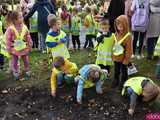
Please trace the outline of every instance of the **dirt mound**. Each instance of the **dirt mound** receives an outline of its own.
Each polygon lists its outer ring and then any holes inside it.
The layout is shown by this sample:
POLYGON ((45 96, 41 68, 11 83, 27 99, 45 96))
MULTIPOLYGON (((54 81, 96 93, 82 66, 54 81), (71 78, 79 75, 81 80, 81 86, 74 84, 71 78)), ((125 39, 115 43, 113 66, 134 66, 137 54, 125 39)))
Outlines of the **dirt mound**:
POLYGON ((31 87, 33 88, 31 88, 26 89, 20 88, 1 90, 0 97, 0 120, 55 120, 133 120, 143 120, 146 113, 147 113, 152 110, 140 103, 138 103, 135 116, 132 119, 127 113, 127 100, 120 97, 115 91, 111 90, 106 92, 102 95, 100 96, 96 94, 95 90, 88 90, 84 92, 84 98, 83 103, 82 105, 78 105, 75 101, 74 88, 73 89, 69 89, 65 88, 59 90, 57 98, 52 98, 50 95, 49 89, 45 88, 41 89, 31 87))

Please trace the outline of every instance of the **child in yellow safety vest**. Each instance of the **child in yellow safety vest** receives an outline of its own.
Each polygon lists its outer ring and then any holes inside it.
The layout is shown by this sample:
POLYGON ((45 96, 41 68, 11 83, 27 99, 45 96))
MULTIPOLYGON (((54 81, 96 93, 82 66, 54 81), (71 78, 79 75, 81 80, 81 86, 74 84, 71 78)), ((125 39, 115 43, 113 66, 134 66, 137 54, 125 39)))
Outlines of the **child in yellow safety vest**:
POLYGON ((158 86, 149 78, 143 77, 134 77, 129 79, 124 83, 122 92, 122 96, 127 95, 130 97, 130 106, 128 110, 128 113, 131 115, 133 115, 135 110, 137 99, 138 97, 142 97, 142 100, 145 102, 150 102, 157 99, 158 102, 159 100, 158 95, 160 94, 160 90, 158 86))
POLYGON ((66 44, 67 40, 65 32, 63 32, 60 28, 60 19, 57 18, 54 14, 50 14, 48 17, 48 23, 50 27, 50 31, 48 32, 46 40, 46 44, 48 48, 49 54, 52 54, 53 59, 52 59, 53 61, 55 57, 60 56, 64 57, 66 59, 70 58, 70 55, 68 50, 66 46, 65 47, 65 42, 66 44))
POLYGON ((19 76, 20 73, 19 72, 18 62, 19 58, 23 58, 22 59, 24 63, 25 75, 25 80, 28 80, 30 76, 29 67, 29 52, 31 51, 32 47, 32 41, 30 36, 29 31, 26 26, 25 26, 23 22, 23 18, 22 13, 17 11, 12 11, 14 12, 10 13, 10 19, 12 19, 12 21, 13 25, 10 25, 7 29, 5 37, 6 37, 6 46, 8 51, 11 56, 12 69, 13 75, 15 80, 19 80, 20 79, 19 76))
POLYGON ((30 24, 29 27, 30 25, 30 30, 29 28, 30 32, 30 33, 33 43, 33 48, 38 49, 38 12, 35 12, 31 18, 29 19, 30 21, 29 20, 30 24))
POLYGON ((132 49, 132 37, 129 31, 129 23, 128 19, 126 15, 120 15, 115 21, 115 28, 116 32, 114 36, 115 44, 114 42, 113 50, 113 54, 114 68, 114 79, 112 85, 113 88, 118 87, 121 89, 124 83, 128 78, 127 65, 129 64, 133 50, 132 49), (120 77, 121 75, 121 79, 120 77))
POLYGON ((71 27, 71 31, 72 37, 73 48, 76 49, 76 42, 78 46, 78 49, 80 49, 80 37, 79 39, 80 35, 79 37, 80 31, 80 17, 78 16, 78 12, 77 8, 74 7, 72 11, 71 27))
POLYGON ((61 26, 62 30, 66 33, 66 41, 67 39, 66 43, 68 49, 69 47, 70 39, 71 25, 71 16, 69 12, 68 13, 66 5, 63 5, 61 9, 62 9, 62 12, 60 16, 62 24, 61 26))
POLYGON ((95 48, 97 51, 97 55, 96 64, 100 66, 101 68, 102 69, 106 69, 110 74, 110 68, 113 64, 112 55, 113 54, 112 51, 114 43, 114 34, 112 34, 109 30, 109 21, 107 20, 103 21, 101 21, 100 26, 100 30, 97 35, 97 44, 95 48))
POLYGON ((95 24, 94 19, 92 15, 91 9, 88 7, 86 7, 86 12, 87 14, 84 20, 84 25, 87 31, 86 34, 86 40, 84 46, 84 48, 88 48, 86 47, 93 48, 94 47, 92 39, 96 38, 95 37, 95 24))
POLYGON ((54 98, 56 96, 57 86, 60 87, 62 86, 64 82, 71 83, 75 82, 74 81, 74 77, 78 74, 78 69, 76 64, 71 62, 68 60, 60 56, 59 56, 55 57, 55 58, 53 62, 53 66, 51 78, 51 94, 54 98))

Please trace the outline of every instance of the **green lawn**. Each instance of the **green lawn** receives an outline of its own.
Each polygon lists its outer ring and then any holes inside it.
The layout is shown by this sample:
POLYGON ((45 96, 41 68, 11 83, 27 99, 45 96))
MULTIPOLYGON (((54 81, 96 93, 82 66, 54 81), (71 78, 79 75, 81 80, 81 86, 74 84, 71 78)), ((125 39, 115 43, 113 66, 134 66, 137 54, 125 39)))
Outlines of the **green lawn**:
MULTIPOLYGON (((0 80, 7 81, 10 83, 6 85, 10 87, 11 87, 15 85, 34 86, 40 86, 49 85, 49 80, 51 72, 51 66, 47 66, 45 61, 47 60, 47 55, 45 54, 39 53, 41 52, 35 52, 35 51, 31 53, 30 58, 30 64, 32 75, 32 76, 31 80, 23 82, 16 82, 12 80, 12 76, 7 74, 2 71, 0 73, 0 80)), ((140 75, 152 78, 153 79, 155 79, 155 69, 157 61, 158 60, 148 61, 144 58, 144 59, 139 60, 133 59, 135 60, 132 60, 136 65, 139 72, 138 71, 137 75, 140 75)), ((70 60, 78 65, 79 68, 85 64, 94 63, 95 61, 95 53, 90 51, 91 50, 83 50, 79 51, 75 51, 77 52, 70 51, 71 56, 70 60)), ((21 64, 22 66, 24 65, 22 64, 21 64)), ((7 65, 7 62, 6 63, 7 65)))

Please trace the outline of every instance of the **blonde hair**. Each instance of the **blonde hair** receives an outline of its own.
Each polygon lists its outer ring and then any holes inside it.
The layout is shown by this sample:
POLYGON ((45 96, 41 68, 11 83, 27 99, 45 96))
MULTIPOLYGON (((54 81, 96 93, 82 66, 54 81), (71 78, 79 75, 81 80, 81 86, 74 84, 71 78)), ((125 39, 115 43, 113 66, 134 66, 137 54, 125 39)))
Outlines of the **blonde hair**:
POLYGON ((48 24, 50 27, 57 24, 57 21, 60 19, 53 14, 49 14, 47 18, 48 22, 48 24))

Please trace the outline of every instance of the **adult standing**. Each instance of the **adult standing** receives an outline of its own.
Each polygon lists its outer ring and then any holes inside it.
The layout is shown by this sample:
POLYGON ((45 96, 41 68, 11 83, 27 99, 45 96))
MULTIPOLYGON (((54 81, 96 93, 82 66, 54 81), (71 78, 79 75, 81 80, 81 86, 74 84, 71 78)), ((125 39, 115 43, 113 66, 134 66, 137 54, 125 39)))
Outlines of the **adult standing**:
POLYGON ((134 35, 133 42, 133 56, 132 56, 133 58, 135 54, 136 56, 137 42, 138 40, 139 42, 138 52, 137 59, 141 59, 139 58, 143 57, 142 50, 143 45, 146 31, 148 27, 149 15, 149 0, 133 0, 131 8, 131 12, 133 13, 131 20, 133 35, 134 35))
POLYGON ((108 10, 108 15, 110 23, 110 30, 111 32, 115 32, 114 26, 114 22, 117 17, 124 14, 125 10, 125 4, 124 0, 111 0, 108 10))
POLYGON ((24 18, 25 19, 29 19, 37 10, 38 14, 38 30, 40 37, 40 50, 43 52, 45 52, 46 47, 45 42, 46 36, 49 30, 49 28, 47 20, 48 15, 52 13, 53 14, 55 14, 55 10, 51 4, 50 4, 48 0, 37 0, 37 1, 33 6, 30 11, 24 18))
POLYGON ((160 0, 150 0, 150 14, 149 23, 149 27, 147 33, 147 39, 148 37, 147 42, 147 59, 151 60, 153 56, 154 49, 157 42, 158 38, 160 34, 160 0))

